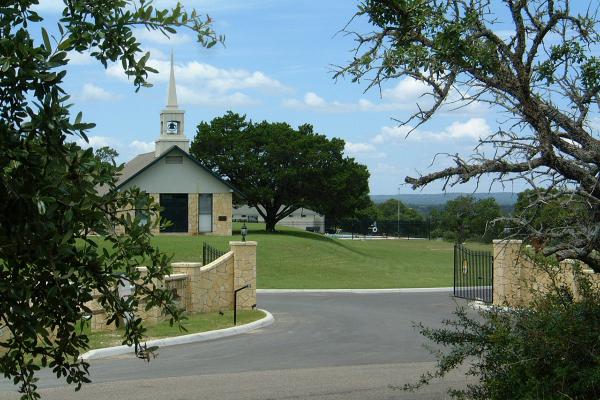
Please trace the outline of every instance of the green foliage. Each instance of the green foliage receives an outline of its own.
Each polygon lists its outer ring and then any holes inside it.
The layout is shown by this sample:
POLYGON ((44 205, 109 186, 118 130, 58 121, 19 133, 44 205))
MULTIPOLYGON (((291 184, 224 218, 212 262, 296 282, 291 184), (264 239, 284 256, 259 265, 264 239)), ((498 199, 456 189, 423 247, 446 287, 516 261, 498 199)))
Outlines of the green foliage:
POLYGON ((141 49, 131 30, 137 25, 171 34, 177 26, 189 28, 196 32, 201 43, 208 46, 217 40, 208 23, 193 12, 187 14, 179 4, 172 10, 154 9, 149 2, 116 0, 67 2, 54 36, 48 27, 39 27, 43 20, 32 8, 38 0, 4 1, 0 15, 0 197, 0 325, 9 334, 0 341, 0 372, 19 386, 24 398, 38 398, 35 374, 39 368, 34 359, 79 389, 83 383, 89 382, 87 363, 78 359, 80 351, 88 347, 88 337, 78 328, 81 318, 90 311, 86 306, 94 291, 99 294, 98 302, 107 310, 110 322, 118 322, 131 312, 134 316, 124 328, 123 343, 139 346, 144 330, 136 313, 141 305, 163 307, 176 321, 179 315, 173 305, 171 292, 155 288, 152 280, 168 272, 168 258, 150 242, 152 224, 142 225, 128 213, 117 212, 139 209, 151 214, 158 212, 158 206, 139 190, 115 191, 117 168, 114 164, 114 153, 102 149, 97 156, 73 143, 79 137, 87 140, 86 133, 95 124, 84 122, 82 114, 72 115, 68 96, 61 86, 66 75, 67 51, 91 51, 91 55, 103 64, 119 60, 137 87, 146 86, 147 73, 155 72, 145 64, 150 54, 139 57, 141 49), (116 288, 120 281, 134 284, 134 295, 126 299, 119 298, 116 288), (108 248, 99 252, 93 235, 104 235, 108 248), (149 273, 142 277, 136 269, 142 258, 149 273), (126 233, 120 236, 115 233, 115 226, 122 226, 126 233), (37 41, 33 32, 41 28, 41 40, 37 41))
POLYGON ((267 224, 267 230, 273 231, 277 222, 301 207, 310 209, 334 219, 350 215, 368 203, 368 171, 366 167, 343 155, 344 141, 337 138, 330 139, 314 132, 311 125, 303 125, 295 129, 286 123, 253 122, 231 111, 222 116, 215 118, 209 123, 203 122, 198 125, 197 132, 189 152, 208 168, 226 179, 242 193, 245 202, 258 209, 267 224))
POLYGON ((399 219, 402 221, 416 221, 420 222, 423 221, 423 217, 415 210, 406 206, 405 204, 400 201, 392 199, 390 199, 382 203, 376 205, 380 211, 381 215, 381 219, 386 220, 395 220, 399 219))
POLYGON ((494 198, 476 200, 471 196, 462 196, 452 200, 448 201, 442 210, 433 210, 430 216, 433 231, 431 236, 442 237, 447 240, 452 240, 461 243, 468 239, 489 242, 499 237, 501 230, 501 224, 495 221, 501 217, 501 213, 500 208, 494 198))
MULTIPOLYGON (((454 319, 444 321, 443 328, 430 328, 419 325, 422 334, 437 345, 445 349, 435 354, 439 365, 437 369, 422 376, 418 383, 405 385, 405 389, 416 389, 436 378, 442 377, 452 370, 458 368, 467 370, 467 374, 476 378, 465 388, 456 388, 449 391, 451 397, 459 399, 486 400, 523 399, 528 400, 546 399, 551 400, 567 399, 580 400, 590 400, 600 398, 600 297, 600 288, 591 284, 589 276, 578 272, 579 297, 576 302, 570 288, 558 284, 556 280, 547 294, 538 294, 529 309, 506 309, 494 308, 476 315, 462 307, 457 308, 454 319)), ((539 267, 553 276, 558 269, 556 265, 549 266, 538 263, 539 267)))
POLYGON ((112 164, 116 164, 116 159, 119 155, 117 151, 114 149, 108 146, 104 146, 95 150, 95 154, 97 158, 104 162, 110 163, 112 164))
MULTIPOLYGON (((545 231, 552 231, 563 227, 579 225, 586 218, 588 206, 584 199, 575 194, 563 191, 555 190, 541 190, 526 190, 520 193, 515 205, 514 214, 524 221, 534 229, 540 232, 545 231)), ((542 239, 538 237, 535 239, 542 239)))
POLYGON ((358 220, 379 221, 396 221, 396 220, 412 222, 423 222, 423 216, 413 209, 408 207, 399 200, 390 199, 380 203, 375 203, 370 200, 367 206, 355 212, 354 219, 358 220))

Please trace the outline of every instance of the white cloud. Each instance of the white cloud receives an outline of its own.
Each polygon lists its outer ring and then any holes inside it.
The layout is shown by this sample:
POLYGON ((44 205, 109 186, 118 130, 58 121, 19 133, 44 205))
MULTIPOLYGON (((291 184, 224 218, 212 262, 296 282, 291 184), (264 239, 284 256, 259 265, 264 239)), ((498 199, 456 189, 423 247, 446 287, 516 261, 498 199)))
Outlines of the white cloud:
POLYGON ((137 154, 152 152, 155 150, 155 143, 153 142, 145 142, 137 140, 133 140, 128 146, 129 148, 137 154))
POLYGON ((413 104, 421 99, 423 99, 425 94, 432 91, 426 84, 413 78, 408 77, 403 79, 393 88, 383 90, 382 95, 383 98, 395 103, 411 103, 413 104))
POLYGON ((312 107, 322 107, 327 106, 327 102, 324 99, 313 92, 309 92, 305 94, 304 98, 304 102, 307 106, 312 107))
POLYGON ((376 146, 370 143, 360 143, 346 142, 344 151, 348 156, 355 157, 363 159, 380 159, 388 157, 386 154, 377 150, 376 146))
POLYGON ((283 107, 302 110, 312 110, 325 112, 338 113, 364 111, 384 111, 399 108, 395 105, 391 104, 376 104, 366 99, 360 99, 356 102, 350 102, 328 101, 323 98, 314 92, 307 92, 301 100, 295 99, 287 99, 282 102, 283 107))
MULTIPOLYGON (((242 69, 222 69, 209 64, 194 61, 175 65, 175 74, 177 82, 184 82, 190 84, 198 84, 218 92, 225 92, 230 90, 251 89, 256 89, 267 92, 283 92, 290 91, 290 89, 277 80, 269 77, 262 72, 258 71, 250 71, 242 69)), ((170 66, 170 62, 166 60, 159 60, 152 57, 147 64, 160 72, 150 76, 150 81, 161 82, 168 82, 170 66)), ((109 76, 118 78, 122 80, 128 80, 120 64, 114 64, 108 67, 107 72, 109 76)))
MULTIPOLYGON (((412 114, 420 108, 427 109, 433 106, 434 100, 428 85, 413 78, 402 78, 394 87, 382 89, 380 101, 371 101, 361 97, 356 101, 344 102, 326 99, 314 92, 307 92, 302 99, 293 98, 284 100, 281 104, 285 107, 300 110, 309 110, 333 113, 368 112, 381 112, 401 110, 412 114)), ((475 101, 467 102, 461 100, 460 93, 453 91, 448 97, 446 104, 437 111, 442 115, 463 116, 472 116, 485 115, 491 109, 484 103, 475 101)))
POLYGON ((258 104, 259 102, 247 95, 237 91, 232 93, 218 94, 208 92, 204 90, 195 90, 186 86, 181 85, 177 85, 177 89, 178 101, 183 104, 187 104, 205 106, 253 106, 258 104))
POLYGON ((359 112, 403 110, 415 109, 417 103, 421 104, 422 107, 426 107, 431 101, 428 97, 423 95, 429 91, 427 85, 412 78, 403 78, 394 88, 383 89, 381 102, 373 102, 363 98, 353 102, 328 101, 313 92, 307 92, 301 100, 297 99, 288 99, 283 101, 283 106, 290 108, 304 110, 310 110, 339 113, 350 112, 359 112))
POLYGON ((78 98, 85 101, 109 101, 114 100, 118 98, 118 96, 100 87, 90 83, 86 83, 83 87, 81 93, 78 98))
POLYGON ((86 51, 82 53, 80 53, 76 51, 70 51, 67 53, 67 57, 69 60, 69 65, 87 65, 91 64, 94 60, 90 55, 90 51, 86 51))
POLYGON ((106 146, 115 147, 116 143, 112 138, 105 136, 95 135, 97 136, 88 136, 88 142, 81 138, 77 139, 76 142, 78 145, 84 148, 88 148, 91 147, 95 149, 106 146))
POLYGON ((345 149, 344 149, 346 153, 352 154, 371 153, 376 151, 376 149, 374 145, 367 143, 358 143, 346 142, 345 145, 345 149))
POLYGON ((385 126, 381 128, 381 132, 374 137, 372 141, 377 144, 382 144, 388 142, 398 142, 402 141, 406 139, 408 133, 413 129, 412 126, 406 125, 398 126, 391 127, 385 126))
POLYGON ((168 37, 162 33, 158 30, 136 29, 134 33, 138 40, 151 42, 157 44, 179 45, 191 42, 192 38, 188 35, 183 33, 171 34, 170 33, 168 37))
POLYGON ((432 135, 435 138, 440 140, 455 139, 476 139, 484 138, 490 134, 491 134, 491 128, 483 118, 472 118, 463 123, 458 121, 454 122, 443 131, 432 135))
MULTIPOLYGON (((260 71, 251 71, 243 69, 226 69, 195 61, 189 62, 175 65, 175 74, 178 85, 178 99, 181 104, 208 105, 254 105, 260 103, 243 91, 254 90, 267 94, 290 93, 291 89, 279 81, 260 71)), ((152 82, 167 83, 169 78, 170 61, 153 58, 148 61, 148 65, 158 70, 158 74, 151 75, 149 79, 152 82)), ((128 79, 120 64, 112 64, 106 71, 107 75, 126 81, 128 79)))
POLYGON ((455 121, 440 131, 422 131, 418 129, 411 132, 414 128, 410 125, 396 126, 392 127, 386 126, 382 127, 380 133, 373 138, 372 142, 376 144, 393 143, 399 143, 405 140, 420 141, 428 140, 433 141, 479 140, 491 134, 491 129, 484 118, 471 118, 465 122, 455 121))

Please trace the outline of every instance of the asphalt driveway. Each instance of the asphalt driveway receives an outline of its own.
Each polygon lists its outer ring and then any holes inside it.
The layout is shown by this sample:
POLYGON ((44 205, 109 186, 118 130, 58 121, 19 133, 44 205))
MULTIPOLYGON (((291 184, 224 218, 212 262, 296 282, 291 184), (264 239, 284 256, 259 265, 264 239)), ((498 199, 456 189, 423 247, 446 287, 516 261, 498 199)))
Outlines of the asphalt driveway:
MULTIPOLYGON (((448 384, 464 384, 464 378, 456 376, 416 394, 406 393, 393 388, 416 378, 433 365, 431 356, 422 348, 423 340, 413 326, 413 320, 435 327, 444 318, 449 316, 455 305, 448 292, 424 293, 351 294, 345 293, 259 294, 258 306, 272 312, 276 321, 271 326, 238 336, 201 343, 159 349, 159 357, 148 364, 129 355, 116 358, 91 361, 92 383, 77 393, 47 373, 40 373, 43 398, 92 399, 128 398, 133 399, 305 399, 445 399, 448 384)), ((18 397, 10 382, 0 381, 0 399, 18 397)))

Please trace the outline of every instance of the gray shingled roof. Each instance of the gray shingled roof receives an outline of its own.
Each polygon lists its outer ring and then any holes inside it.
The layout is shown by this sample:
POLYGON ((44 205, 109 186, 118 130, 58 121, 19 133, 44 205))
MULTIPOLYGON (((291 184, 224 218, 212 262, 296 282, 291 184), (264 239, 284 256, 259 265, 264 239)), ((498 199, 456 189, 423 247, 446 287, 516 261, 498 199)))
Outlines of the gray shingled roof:
MULTIPOLYGON (((136 174, 155 160, 155 152, 150 152, 138 155, 128 162, 125 165, 118 178, 116 186, 118 186, 136 174)), ((107 187, 103 186, 98 188, 98 193, 102 195, 108 191, 107 187)))
MULTIPOLYGON (((161 159, 173 150, 177 150, 187 157, 200 167, 210 174, 215 178, 229 187, 234 191, 241 194, 237 189, 232 186, 229 182, 224 180, 211 171, 207 169, 203 166, 193 157, 179 148, 179 147, 175 145, 163 152, 159 157, 155 157, 155 152, 144 153, 137 156, 125 164, 124 167, 119 176, 116 185, 118 188, 126 182, 138 174, 153 163, 161 159)), ((108 191, 106 187, 98 187, 98 193, 102 195, 108 191)))
POLYGON ((137 155, 135 158, 126 163, 121 173, 117 182, 117 186, 119 186, 124 182, 129 179, 151 163, 155 160, 155 152, 150 152, 137 155))

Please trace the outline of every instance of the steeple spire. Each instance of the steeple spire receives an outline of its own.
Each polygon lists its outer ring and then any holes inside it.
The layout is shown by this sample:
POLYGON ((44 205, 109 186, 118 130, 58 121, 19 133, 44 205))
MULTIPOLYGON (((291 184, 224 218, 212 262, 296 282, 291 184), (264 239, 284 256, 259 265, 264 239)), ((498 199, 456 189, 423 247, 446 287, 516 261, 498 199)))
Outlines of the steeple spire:
POLYGON ((185 111, 178 108, 177 99, 174 69, 173 52, 171 52, 170 79, 168 89, 168 95, 166 108, 161 111, 160 116, 160 133, 159 137, 156 141, 155 152, 155 156, 158 157, 165 151, 170 149, 175 145, 189 154, 189 141, 184 134, 184 117, 185 111))
POLYGON ((170 76, 169 83, 168 94, 167 109, 178 109, 177 98, 174 69, 173 55, 173 51, 171 50, 170 76))

